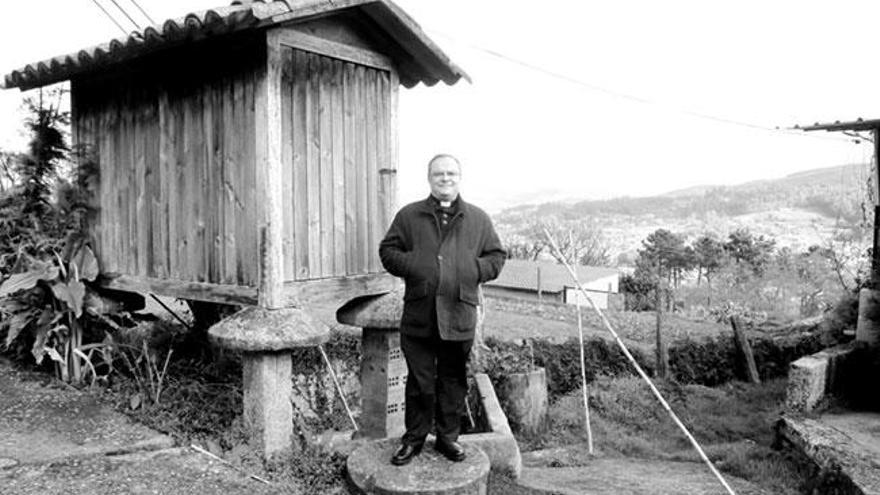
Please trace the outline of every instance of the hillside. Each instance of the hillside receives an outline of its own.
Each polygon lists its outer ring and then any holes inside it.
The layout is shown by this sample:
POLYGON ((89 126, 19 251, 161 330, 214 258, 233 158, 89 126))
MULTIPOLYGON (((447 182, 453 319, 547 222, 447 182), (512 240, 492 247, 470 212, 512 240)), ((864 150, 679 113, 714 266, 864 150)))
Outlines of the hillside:
POLYGON ((732 186, 699 186, 650 197, 623 197, 605 200, 588 200, 573 202, 555 202, 507 208, 495 216, 501 235, 508 239, 515 238, 523 227, 539 218, 554 218, 560 220, 591 219, 600 226, 611 249, 612 257, 633 252, 640 247, 641 240, 659 227, 693 236, 708 232, 723 236, 738 228, 749 228, 752 232, 774 237, 780 246, 789 246, 796 249, 826 242, 840 226, 855 226, 862 222, 868 171, 863 164, 852 164, 800 172, 779 179, 755 181, 732 186))

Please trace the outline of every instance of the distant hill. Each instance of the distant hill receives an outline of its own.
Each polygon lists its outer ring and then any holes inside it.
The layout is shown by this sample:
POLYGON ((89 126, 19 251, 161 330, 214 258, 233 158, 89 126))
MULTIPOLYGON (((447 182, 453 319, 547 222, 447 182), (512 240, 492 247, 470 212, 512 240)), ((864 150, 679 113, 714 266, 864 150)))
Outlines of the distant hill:
POLYGON ((732 186, 698 186, 649 197, 623 197, 604 200, 569 201, 517 206, 505 209, 495 216, 502 234, 513 236, 525 225, 539 218, 552 217, 562 221, 589 218, 595 220, 605 232, 616 254, 634 251, 646 235, 660 227, 694 236, 708 231, 723 237, 735 228, 746 227, 756 233, 773 236, 782 245, 801 247, 819 243, 832 234, 835 224, 854 225, 862 221, 868 172, 863 164, 851 164, 800 172, 778 179, 754 181, 732 186))

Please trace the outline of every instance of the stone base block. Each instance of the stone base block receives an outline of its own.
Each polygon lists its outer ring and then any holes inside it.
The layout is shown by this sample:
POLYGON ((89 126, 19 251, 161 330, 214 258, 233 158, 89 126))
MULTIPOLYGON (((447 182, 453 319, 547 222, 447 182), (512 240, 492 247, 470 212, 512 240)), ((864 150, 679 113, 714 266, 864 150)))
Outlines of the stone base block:
POLYGON ((370 442, 356 449, 348 458, 347 469, 349 478, 357 493, 383 495, 405 494, 420 495, 486 495, 490 466, 489 459, 483 451, 472 445, 464 444, 467 457, 463 462, 452 462, 434 451, 432 440, 427 441, 422 452, 410 464, 403 466, 393 466, 389 461, 399 445, 399 439, 384 439, 370 442))

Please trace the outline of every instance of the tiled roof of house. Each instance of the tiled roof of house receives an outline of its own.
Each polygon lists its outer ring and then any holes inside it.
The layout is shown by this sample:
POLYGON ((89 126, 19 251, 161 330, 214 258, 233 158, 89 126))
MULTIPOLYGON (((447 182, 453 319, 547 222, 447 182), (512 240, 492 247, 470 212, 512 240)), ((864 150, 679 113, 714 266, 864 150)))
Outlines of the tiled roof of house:
POLYGON ((401 84, 409 88, 421 82, 430 86, 441 80, 450 85, 462 78, 468 79, 467 74, 453 63, 424 33, 417 23, 390 0, 330 0, 246 1, 236 0, 230 5, 193 13, 131 33, 128 37, 117 38, 103 44, 27 65, 6 75, 0 85, 5 88, 17 87, 24 90, 55 83, 83 74, 98 72, 109 66, 179 45, 220 35, 333 15, 345 11, 356 11, 364 15, 396 45, 393 50, 398 67, 401 84))
MULTIPOLYGON (((564 265, 548 261, 533 261, 509 259, 505 264, 500 276, 496 279, 487 283, 488 286, 533 290, 538 291, 539 271, 541 290, 545 292, 560 292, 566 287, 574 287, 575 285, 568 271, 564 265)), ((579 281, 585 285, 592 281, 612 276, 619 276, 619 270, 610 268, 585 266, 580 265, 575 268, 579 281)))

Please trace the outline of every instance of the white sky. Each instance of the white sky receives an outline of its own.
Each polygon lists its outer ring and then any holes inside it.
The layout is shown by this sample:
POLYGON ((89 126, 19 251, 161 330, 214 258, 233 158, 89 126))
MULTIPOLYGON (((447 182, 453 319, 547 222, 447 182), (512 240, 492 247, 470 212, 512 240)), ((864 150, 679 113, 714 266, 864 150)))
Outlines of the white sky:
MULTIPOLYGON (((396 0, 474 81, 402 90, 400 113, 400 203, 425 196, 425 161, 437 151, 458 154, 465 164, 463 193, 466 198, 491 210, 543 192, 545 199, 651 195, 694 185, 725 184, 779 177, 796 171, 869 160, 871 151, 867 145, 856 146, 838 134, 769 131, 692 116, 698 114, 770 128, 829 121, 880 117, 880 69, 873 52, 880 15, 880 1, 746 0, 728 1, 640 0, 396 0), (578 84, 512 63, 474 48, 481 47, 584 83, 578 84)), ((0 21, 0 73, 5 74, 26 64, 104 42, 122 34, 90 0, 11 1, 0 21)), ((0 149, 23 149, 19 90, 0 91, 0 149)), ((136 0, 157 21, 224 4, 228 0, 136 0)), ((133 14, 138 12, 129 0, 116 0, 133 14)), ((121 18, 108 0, 98 0, 121 18)))

